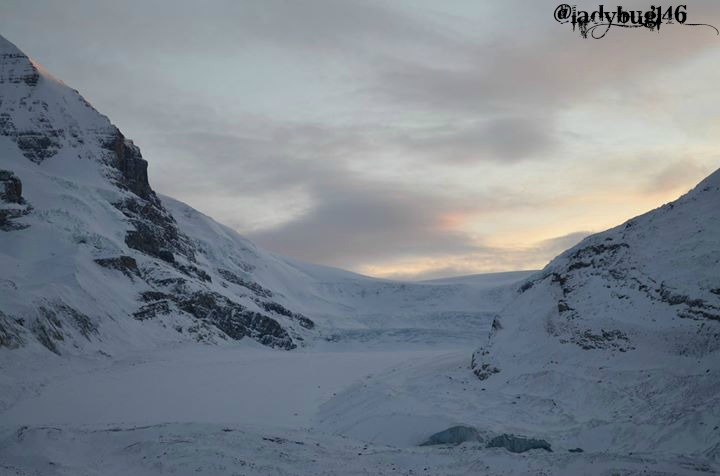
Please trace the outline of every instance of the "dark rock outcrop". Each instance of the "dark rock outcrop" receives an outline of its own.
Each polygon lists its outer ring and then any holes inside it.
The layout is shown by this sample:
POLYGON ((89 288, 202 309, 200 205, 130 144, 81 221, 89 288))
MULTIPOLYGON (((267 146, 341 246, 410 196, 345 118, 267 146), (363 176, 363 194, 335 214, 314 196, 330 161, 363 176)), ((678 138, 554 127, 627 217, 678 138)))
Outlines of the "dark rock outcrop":
POLYGON ((0 348, 4 347, 12 349, 22 346, 24 342, 20 334, 20 327, 22 327, 22 321, 14 321, 1 311, 0 312, 0 348))
POLYGON ((551 445, 546 441, 541 439, 526 438, 509 434, 502 434, 491 439, 487 444, 487 448, 504 448, 513 453, 521 453, 535 449, 541 449, 552 453, 551 445))
POLYGON ((174 218, 161 204, 157 198, 153 196, 153 200, 138 199, 129 198, 115 205, 129 220, 136 229, 128 231, 125 238, 126 246, 169 263, 175 263, 175 254, 183 255, 190 262, 195 262, 195 254, 194 249, 188 238, 180 232, 174 218))
POLYGON ((26 228, 28 226, 17 222, 15 220, 30 213, 32 209, 26 202, 22 195, 22 182, 12 171, 6 170, 0 170, 0 231, 12 231, 26 228))
POLYGON ((201 281, 206 282, 212 282, 212 278, 208 273, 201 269, 193 265, 188 265, 176 264, 176 269, 188 276, 193 277, 201 281))
POLYGON ((191 262, 195 262, 195 251, 189 239, 180 232, 172 215, 165 209, 149 183, 147 171, 148 162, 142 158, 141 150, 113 126, 110 136, 101 140, 101 146, 107 153, 105 159, 109 166, 110 177, 118 187, 133 193, 136 197, 130 197, 114 205, 129 219, 135 229, 127 232, 125 242, 128 247, 175 265, 180 271, 206 281, 210 281, 210 276, 194 267, 182 266, 176 262, 176 255, 180 254, 191 262))
POLYGON ((232 339, 238 340, 248 337, 270 347, 289 350, 297 347, 286 330, 273 318, 251 310, 240 304, 232 301, 226 297, 212 291, 199 291, 191 293, 177 290, 169 293, 154 291, 144 292, 140 297, 145 303, 132 315, 139 320, 145 320, 177 312, 184 312, 219 329, 232 339))
POLYGON ((124 255, 119 257, 109 258, 95 259, 95 262, 99 265, 106 268, 120 271, 128 277, 132 279, 134 277, 140 277, 140 273, 135 259, 129 256, 124 255))
POLYGON ((104 148, 112 152, 111 159, 111 164, 119 173, 117 180, 118 185, 132 192, 143 199, 153 202, 158 200, 149 184, 147 172, 148 162, 143 159, 139 148, 130 140, 126 139, 120 131, 115 129, 114 134, 106 141, 102 144, 104 148))
POLYGON ((301 326, 307 329, 311 329, 314 328, 314 322, 310 319, 299 313, 293 312, 278 303, 270 301, 264 301, 256 300, 256 303, 262 307, 266 311, 275 313, 289 318, 298 321, 301 326))
POLYGON ((159 299, 159 300, 148 302, 147 304, 143 304, 137 311, 133 313, 133 317, 138 320, 142 321, 154 318, 160 315, 169 315, 172 311, 171 304, 171 300, 165 299, 159 299))
POLYGON ((419 446, 449 445, 450 444, 457 445, 465 442, 482 441, 480 434, 476 429, 472 427, 459 425, 451 427, 445 430, 432 435, 423 443, 419 446))
POLYGON ((13 172, 6 170, 0 170, 0 200, 1 200, 7 203, 24 204, 24 201, 22 197, 22 184, 20 180, 13 172))
POLYGON ((53 341, 64 341, 67 331, 63 326, 63 322, 68 322, 84 337, 89 340, 91 335, 98 333, 98 329, 90 317, 75 309, 61 302, 52 302, 38 307, 38 312, 40 319, 36 320, 32 330, 39 338, 40 342, 53 352, 60 354, 53 341))
MULTIPOLYGON (((692 298, 687 295, 679 293, 669 288, 662 282, 660 287, 654 290, 660 300, 672 306, 685 306, 677 315, 682 318, 693 319, 706 319, 720 321, 720 306, 714 305, 699 298, 692 298)), ((714 289, 709 291, 713 294, 717 294, 714 289)))
MULTIPOLYGON (((23 84, 33 88, 38 82, 40 77, 39 73, 29 60, 29 58, 19 50, 13 47, 7 47, 0 50, 0 63, 3 67, 0 71, 0 85, 5 84, 11 84, 16 85, 23 84)), ((2 46, 2 42, 7 42, 0 37, 0 46, 2 46)))
POLYGON ((61 147, 59 140, 61 131, 48 127, 44 127, 41 131, 30 130, 16 131, 15 138, 18 147, 26 158, 36 163, 40 163, 47 159, 52 157, 57 154, 61 147))
MULTIPOLYGON (((24 156, 35 163, 39 163, 55 155, 61 148, 60 139, 64 133, 63 129, 56 128, 48 118, 43 115, 39 115, 29 124, 18 126, 13 122, 11 114, 4 109, 0 114, 0 136, 5 136, 16 142, 19 149, 24 156)), ((26 55, 0 37, 0 86, 16 89, 24 89, 28 92, 22 99, 20 107, 34 109, 39 111, 47 110, 48 106, 43 100, 32 97, 31 93, 41 80, 40 74, 37 68, 26 55)))
POLYGON ((173 295, 158 291, 145 291, 140 295, 141 300, 144 304, 133 314, 133 317, 138 320, 145 320, 154 318, 163 315, 167 315, 174 311, 179 312, 174 305, 176 299, 173 295))
POLYGON ((224 269, 217 269, 218 273, 222 278, 231 283, 245 288, 251 291, 256 295, 260 297, 269 298, 273 296, 272 291, 263 287, 255 282, 248 280, 242 278, 228 270, 224 269))
POLYGON ((486 380, 491 376, 500 372, 501 370, 493 364, 489 362, 490 356, 489 350, 480 349, 474 353, 473 353, 471 361, 471 368, 476 376, 481 380, 486 380))
POLYGON ((243 306, 219 294, 211 292, 198 292, 188 296, 176 296, 177 307, 198 319, 207 320, 233 339, 241 339, 247 336, 267 346, 281 348, 288 350, 296 347, 286 330, 280 326, 278 322, 268 316, 249 310, 243 306))
POLYGON ((609 330, 601 329, 600 332, 596 333, 588 329, 583 332, 577 334, 572 337, 571 341, 585 350, 602 349, 607 349, 618 350, 623 352, 634 349, 627 345, 629 341, 627 334, 619 330, 609 330))
POLYGON ((58 355, 61 355, 56 343, 56 342, 64 340, 64 336, 61 330, 62 324, 60 321, 45 320, 45 321, 37 320, 32 324, 31 331, 32 333, 38 341, 41 344, 50 351, 58 355))

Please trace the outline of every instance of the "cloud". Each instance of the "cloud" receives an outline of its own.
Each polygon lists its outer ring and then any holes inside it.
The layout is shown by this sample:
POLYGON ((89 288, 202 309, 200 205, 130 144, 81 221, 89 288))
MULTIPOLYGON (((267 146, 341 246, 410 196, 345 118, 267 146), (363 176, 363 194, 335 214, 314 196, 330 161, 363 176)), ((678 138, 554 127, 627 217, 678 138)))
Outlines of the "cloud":
MULTIPOLYGON (((200 55, 229 55, 248 47, 271 46, 293 51, 308 50, 325 54, 329 52, 355 52, 396 45, 431 45, 437 43, 450 44, 450 40, 431 25, 408 12, 393 8, 382 2, 370 0, 242 0, 209 0, 201 4, 191 0, 174 0, 170 3, 129 0, 122 3, 92 0, 68 0, 61 5, 51 0, 37 0, 31 4, 21 0, 7 0, 0 9, 4 16, 14 16, 32 21, 35 30, 41 29, 47 34, 60 33, 64 42, 70 42, 82 51, 90 51, 101 45, 111 46, 106 53, 119 59, 131 52, 139 58, 158 57, 169 54, 184 56, 200 55), (72 26, 81 21, 85 27, 81 31, 72 26), (91 44, 86 41, 88 37, 95 39, 91 44)), ((40 48, 53 48, 42 39, 34 43, 40 48)))
POLYGON ((710 172, 706 166, 690 158, 686 158, 671 162, 664 166, 658 171, 648 176, 647 183, 644 187, 643 191, 650 194, 666 194, 670 191, 683 193, 691 188, 710 172))
MULTIPOLYGON (((386 57, 376 61, 371 85, 367 90, 371 97, 417 113, 430 114, 443 118, 447 128, 460 131, 446 136, 447 140, 432 145, 432 135, 424 138, 441 161, 449 156, 461 158, 460 162, 483 157, 508 162, 530 157, 552 159, 553 146, 558 144, 565 132, 557 129, 560 115, 582 104, 597 100, 600 94, 611 92, 625 104, 633 103, 634 112, 648 106, 644 82, 674 71, 715 48, 718 40, 713 31, 668 25, 661 33, 614 28, 603 40, 584 40, 564 26, 536 20, 548 18, 557 2, 507 2, 505 7, 495 12, 499 22, 504 21, 507 27, 490 38, 469 37, 441 56, 431 55, 422 58, 386 57), (472 137, 462 131, 468 120, 483 127, 474 127, 472 137), (470 154, 463 143, 475 148, 470 154)), ((720 5, 716 2, 696 2, 690 6, 691 13, 710 23, 720 24, 720 5)), ((673 94, 681 94, 686 85, 673 84, 673 94)), ((637 8, 648 8, 637 1, 637 8)))
MULTIPOLYGON (((543 199, 526 192, 518 193, 500 186, 484 187, 457 195, 451 190, 421 189, 406 180, 371 177, 356 170, 358 163, 375 164, 382 171, 383 162, 371 157, 386 148, 402 148, 432 157, 437 155, 433 148, 449 147, 451 143, 438 140, 420 142, 408 137, 399 137, 399 131, 387 134, 375 128, 363 129, 304 124, 279 123, 249 118, 247 123, 228 125, 209 124, 215 131, 197 131, 200 125, 193 122, 183 125, 187 133, 159 135, 155 147, 167 147, 174 151, 178 164, 155 176, 152 183, 170 195, 192 195, 194 204, 206 212, 203 196, 227 196, 228 210, 214 213, 217 218, 241 229, 245 235, 267 249, 307 261, 356 268, 366 263, 394 259, 445 255, 449 253, 474 253, 485 249, 465 226, 477 217, 542 204, 543 199), (241 218, 244 203, 264 200, 276 208, 281 196, 299 196, 299 203, 278 219, 253 224, 241 218)), ((455 150, 470 153, 475 151, 474 141, 455 146, 455 150)), ((413 172, 423 171, 421 162, 413 172)))
POLYGON ((543 256, 552 258, 558 255, 577 244, 583 239, 593 233, 589 231, 578 231, 561 236, 543 240, 530 247, 527 251, 528 253, 539 254, 543 256))
POLYGON ((416 132, 396 139, 396 145, 404 150, 409 156, 422 157, 433 162, 464 165, 488 161, 501 163, 506 162, 513 162, 525 159, 543 157, 554 148, 557 143, 551 122, 527 117, 492 117, 486 120, 473 122, 469 125, 455 125, 416 132))
POLYGON ((524 246, 509 247, 501 246, 484 246, 480 244, 476 244, 473 249, 461 254, 449 254, 405 260, 399 259, 389 264, 366 267, 363 271, 389 279, 408 280, 422 280, 498 271, 529 269, 539 269, 543 267, 552 259, 567 249, 575 245, 591 233, 584 231, 579 231, 554 238, 543 240, 524 246))
MULTIPOLYGON (((627 157, 652 148, 653 137, 642 135, 660 120, 646 112, 657 90, 664 98, 703 97, 703 76, 688 67, 717 45, 717 37, 701 29, 674 27, 658 32, 612 30, 604 40, 586 40, 551 19, 556 2, 448 2, 441 7, 411 0, 391 2, 356 0, 215 0, 201 4, 187 0, 164 2, 73 0, 66 2, 9 0, 0 5, 0 29, 69 84, 78 88, 140 145, 150 164, 150 181, 157 190, 179 198, 247 234, 264 247, 302 259, 396 276, 427 276, 540 266, 582 235, 535 243, 529 238, 515 247, 487 246, 499 236, 519 236, 531 229, 546 236, 569 221, 590 229, 594 220, 612 221, 623 212, 607 212, 608 198, 679 187, 702 172, 667 154, 654 159, 657 165, 625 164, 627 157), (699 83, 662 79, 678 68, 697 78, 699 83)), ((718 2, 703 1, 688 5, 692 21, 720 24, 718 2)), ((665 125, 660 134, 667 139, 684 126, 665 125)), ((658 108, 671 117, 678 107, 669 100, 658 108)), ((655 146, 663 150, 678 150, 676 139, 655 146)), ((648 8, 642 1, 628 0, 627 7, 648 8)))
MULTIPOLYGON (((512 193, 488 193, 481 191, 458 198, 435 190, 418 190, 398 181, 372 179, 354 171, 355 159, 370 153, 377 146, 341 129, 271 124, 259 128, 256 122, 254 130, 246 130, 246 135, 235 135, 220 131, 213 133, 200 132, 163 136, 164 145, 192 157, 203 157, 203 161, 185 162, 159 176, 161 188, 177 187, 179 192, 201 195, 220 194, 228 196, 228 200, 243 201, 251 197, 264 197, 273 202, 283 195, 301 190, 306 203, 283 222, 257 229, 243 227, 246 235, 265 248, 303 260, 354 267, 368 260, 380 260, 398 256, 434 255, 449 252, 467 252, 476 249, 473 236, 461 230, 466 216, 520 206, 524 202, 512 193)), ((223 217, 232 224, 232 217, 223 217)))
POLYGON ((242 123, 222 126, 215 130, 160 134, 154 138, 154 147, 164 147, 191 158, 185 165, 193 168, 185 173, 211 180, 211 182, 179 180, 178 170, 170 170, 164 178, 165 185, 191 186, 196 191, 204 191, 209 186, 215 191, 240 193, 244 195, 255 194, 276 194, 297 186, 330 183, 336 181, 338 174, 348 174, 347 164, 358 154, 372 150, 372 146, 366 144, 361 136, 346 132, 341 128, 324 127, 307 124, 285 124, 251 119, 252 123, 242 123))
POLYGON ((540 121, 578 100, 602 89, 626 87, 637 79, 673 69, 680 63, 686 62, 716 45, 715 35, 703 35, 689 29, 679 32, 664 32, 660 35, 642 31, 615 31, 615 37, 601 40, 583 40, 571 37, 562 39, 558 33, 547 31, 537 37, 520 38, 511 43, 465 43, 463 48, 447 53, 454 56, 456 65, 439 65, 435 63, 387 59, 378 65, 372 92, 380 98, 408 107, 472 116, 478 115, 520 114, 531 110, 540 121), (592 49, 588 49, 588 41, 593 41, 592 49), (539 108, 543 108, 544 116, 539 116, 539 108))
POLYGON ((477 249, 472 237, 458 229, 448 228, 445 217, 460 205, 444 197, 431 193, 422 194, 393 187, 367 183, 359 183, 338 178, 332 186, 321 185, 312 190, 313 202, 317 204, 303 215, 273 228, 249 233, 249 237, 264 247, 308 261, 356 267, 369 261, 374 262, 401 257, 431 256, 450 252, 463 253, 477 249))

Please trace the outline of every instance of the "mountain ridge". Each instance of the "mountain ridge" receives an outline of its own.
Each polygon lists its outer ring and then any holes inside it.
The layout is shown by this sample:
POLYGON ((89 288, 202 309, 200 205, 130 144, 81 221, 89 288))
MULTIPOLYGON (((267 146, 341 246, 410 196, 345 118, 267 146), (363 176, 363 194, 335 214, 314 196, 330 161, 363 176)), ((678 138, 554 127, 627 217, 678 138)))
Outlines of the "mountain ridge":
POLYGON ((532 416, 543 415, 545 434, 554 431, 557 439, 567 439, 588 450, 603 448, 603 441, 611 441, 615 450, 691 453, 717 459, 720 443, 717 432, 720 414, 720 267, 720 170, 714 172, 682 197, 606 231, 592 235, 553 259, 544 269, 520 283, 505 308, 499 312, 487 341, 471 355, 471 368, 488 393, 524 395, 523 402, 517 402, 515 425, 533 428, 532 416))

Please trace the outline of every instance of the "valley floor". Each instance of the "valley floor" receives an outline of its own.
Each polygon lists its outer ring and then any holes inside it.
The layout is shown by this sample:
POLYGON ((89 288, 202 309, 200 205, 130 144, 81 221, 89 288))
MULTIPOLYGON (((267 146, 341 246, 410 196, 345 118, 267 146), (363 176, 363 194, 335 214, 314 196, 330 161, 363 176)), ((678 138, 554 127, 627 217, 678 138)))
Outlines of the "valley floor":
POLYGON ((3 383, 16 382, 14 389, 5 386, 4 412, 0 413, 0 475, 81 475, 220 474, 224 475, 345 474, 709 474, 718 467, 670 455, 663 459, 651 454, 612 454, 593 450, 578 454, 559 447, 552 453, 539 450, 517 455, 471 442, 456 446, 418 447, 431 434, 458 423, 473 423, 484 409, 483 386, 468 370, 469 349, 426 349, 343 351, 338 345, 315 350, 281 352, 244 344, 224 347, 182 345, 113 358, 103 356, 55 359, 56 366, 43 358, 25 360, 21 367, 14 367, 9 360, 2 360, 3 383))

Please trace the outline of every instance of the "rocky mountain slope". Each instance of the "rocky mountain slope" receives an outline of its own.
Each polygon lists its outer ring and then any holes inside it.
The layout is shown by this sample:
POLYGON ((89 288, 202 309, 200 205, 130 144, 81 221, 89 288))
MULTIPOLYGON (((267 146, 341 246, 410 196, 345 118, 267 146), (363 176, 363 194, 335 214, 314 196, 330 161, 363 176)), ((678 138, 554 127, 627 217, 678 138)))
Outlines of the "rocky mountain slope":
POLYGON ((273 348, 292 349, 312 341, 368 340, 378 338, 378 328, 395 339, 445 332, 448 338, 478 335, 488 314, 503 295, 487 284, 410 284, 371 279, 343 271, 293 262, 262 251, 233 231, 181 203, 153 192, 140 150, 75 91, 50 75, 13 45, 0 36, 0 347, 10 348, 42 346, 56 353, 95 351, 111 352, 116 347, 153 345, 159 342, 185 340, 216 343, 248 337, 273 348), (467 324, 477 332, 468 332, 467 324))
MULTIPOLYGON (((499 314, 488 342, 474 353, 471 367, 486 389, 502 393, 523 391, 525 397, 516 403, 518 415, 515 424, 534 415, 545 420, 544 433, 563 428, 565 437, 572 435, 578 445, 596 446, 603 441, 615 447, 678 452, 702 449, 706 456, 720 456, 720 239, 720 169, 681 198, 605 232, 590 236, 558 257, 519 286, 516 298, 499 314)), ((526 420, 527 428, 538 430, 537 425, 526 420)))

